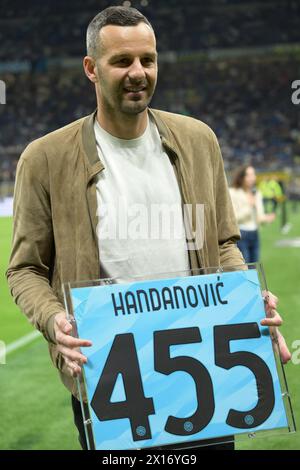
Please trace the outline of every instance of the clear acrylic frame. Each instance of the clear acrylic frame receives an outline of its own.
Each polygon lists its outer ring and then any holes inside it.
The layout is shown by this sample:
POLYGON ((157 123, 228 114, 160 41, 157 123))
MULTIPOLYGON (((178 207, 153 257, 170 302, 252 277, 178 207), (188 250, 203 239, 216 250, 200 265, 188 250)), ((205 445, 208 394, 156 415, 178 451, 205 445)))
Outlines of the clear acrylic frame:
MULTIPOLYGON (((71 292, 73 288, 80 288, 137 282, 180 277, 217 274, 222 278, 222 273, 236 271, 243 271, 246 269, 255 269, 258 275, 262 296, 265 300, 268 289, 263 267, 260 263, 252 263, 247 265, 219 267, 212 267, 193 270, 191 269, 186 272, 175 272, 148 274, 140 276, 133 276, 129 278, 111 278, 88 281, 84 281, 65 283, 63 286, 66 310, 69 321, 73 324, 73 336, 78 337, 71 292)), ((269 430, 261 430, 253 432, 246 431, 240 434, 209 439, 205 439, 183 443, 148 447, 150 450, 159 449, 193 449, 212 445, 249 440, 250 439, 276 436, 295 432, 296 430, 290 395, 283 365, 281 360, 277 335, 273 328, 270 333, 278 378, 280 383, 281 393, 287 420, 287 426, 269 430)), ((83 402, 82 390, 86 390, 86 379, 84 369, 81 376, 77 378, 77 386, 80 399, 87 444, 89 450, 97 450, 94 437, 93 424, 90 403, 83 402)), ((127 450, 141 449, 137 443, 136 447, 132 447, 127 450)))

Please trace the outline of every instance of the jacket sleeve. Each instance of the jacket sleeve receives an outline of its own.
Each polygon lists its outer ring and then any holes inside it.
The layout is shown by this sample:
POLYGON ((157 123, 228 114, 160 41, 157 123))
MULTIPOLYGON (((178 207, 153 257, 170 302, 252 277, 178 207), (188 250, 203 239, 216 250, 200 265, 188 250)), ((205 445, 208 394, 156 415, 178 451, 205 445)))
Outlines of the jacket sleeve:
POLYGON ((237 223, 230 195, 227 181, 225 173, 223 161, 219 145, 215 134, 213 134, 214 160, 214 183, 215 187, 214 189, 216 201, 216 212, 218 232, 219 255, 221 266, 240 266, 245 263, 244 259, 236 244, 240 237, 240 232, 237 223))
POLYGON ((51 288, 50 281, 54 265, 55 249, 54 245, 49 190, 49 181, 46 156, 39 149, 34 142, 28 146, 21 157, 18 164, 14 196, 14 218, 12 250, 8 268, 6 275, 12 295, 16 303, 29 320, 44 336, 49 341, 55 344, 55 339, 53 325, 54 315, 64 310, 63 306, 59 301, 51 288))

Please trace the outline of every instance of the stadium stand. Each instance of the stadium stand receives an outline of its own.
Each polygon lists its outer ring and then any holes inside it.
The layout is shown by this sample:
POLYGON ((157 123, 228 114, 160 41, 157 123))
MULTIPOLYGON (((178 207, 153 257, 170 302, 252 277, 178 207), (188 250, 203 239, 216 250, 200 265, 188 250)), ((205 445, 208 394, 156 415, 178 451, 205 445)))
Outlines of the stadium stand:
MULTIPOLYGON (((167 5, 157 0, 131 1, 148 16, 157 32, 158 46, 161 55, 159 85, 151 106, 191 115, 202 120, 214 129, 220 141, 226 167, 229 171, 238 163, 250 161, 259 169, 270 171, 299 166, 300 144, 300 107, 291 103, 291 83, 300 76, 300 30, 297 23, 300 13, 300 2, 295 0, 260 1, 214 0, 205 5, 194 0, 169 0, 167 5)), ((86 0, 83 8, 81 0, 53 0, 42 4, 36 0, 25 2, 2 0, 0 20, 0 77, 7 85, 7 104, 0 106, 0 181, 13 181, 17 161, 21 152, 30 141, 93 111, 95 104, 94 93, 81 68, 81 58, 85 53, 84 44, 86 27, 89 21, 100 9, 117 2, 86 0)))
MULTIPOLYGON (((217 48, 246 47, 274 44, 282 44, 300 42, 300 31, 298 23, 300 12, 300 3, 295 0, 255 1, 214 0, 206 3, 193 0, 170 0, 166 3, 159 0, 149 0, 146 7, 138 0, 130 3, 146 13, 158 32, 158 47, 160 51, 176 49, 185 50, 203 50, 217 48)), ((81 0, 54 0, 42 3, 37 0, 30 0, 26 2, 1 0, 0 38, 2 46, 0 56, 0 60, 10 60, 10 58, 24 60, 28 59, 34 62, 45 57, 58 57, 79 56, 85 53, 82 39, 89 20, 103 7, 123 3, 119 1, 106 1, 85 0, 84 7, 81 0)))

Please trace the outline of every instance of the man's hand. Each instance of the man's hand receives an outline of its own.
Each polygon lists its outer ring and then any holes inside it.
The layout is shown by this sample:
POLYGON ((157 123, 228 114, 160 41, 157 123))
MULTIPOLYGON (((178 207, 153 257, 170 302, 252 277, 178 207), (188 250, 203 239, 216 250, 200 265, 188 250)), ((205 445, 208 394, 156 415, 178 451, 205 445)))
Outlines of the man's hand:
POLYGON ((78 376, 81 372, 81 366, 87 362, 87 358, 80 352, 79 347, 88 347, 92 346, 91 341, 75 338, 71 336, 73 328, 71 323, 66 319, 65 313, 60 313, 55 316, 54 321, 54 328, 56 340, 58 346, 57 349, 62 355, 64 359, 70 374, 74 377, 78 376))
POLYGON ((266 318, 261 321, 261 326, 269 326, 271 335, 277 338, 279 351, 281 359, 283 364, 286 364, 291 358, 291 354, 287 346, 284 338, 279 331, 277 327, 279 327, 282 325, 283 321, 276 309, 278 302, 278 298, 269 291, 264 291, 263 293, 266 305, 267 318, 266 318))

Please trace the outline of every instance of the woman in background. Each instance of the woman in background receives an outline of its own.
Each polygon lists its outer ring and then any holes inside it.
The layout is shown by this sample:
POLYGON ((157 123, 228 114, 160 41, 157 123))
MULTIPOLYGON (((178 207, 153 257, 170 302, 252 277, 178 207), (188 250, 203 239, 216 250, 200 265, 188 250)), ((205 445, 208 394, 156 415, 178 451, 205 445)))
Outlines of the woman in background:
POLYGON ((268 214, 264 213, 262 194, 256 190, 256 176, 255 169, 250 165, 246 165, 238 169, 233 179, 233 183, 230 192, 234 209, 241 234, 241 239, 237 244, 244 257, 246 263, 259 262, 259 237, 258 228, 261 223, 270 223, 274 221, 275 217, 274 213, 268 214))

